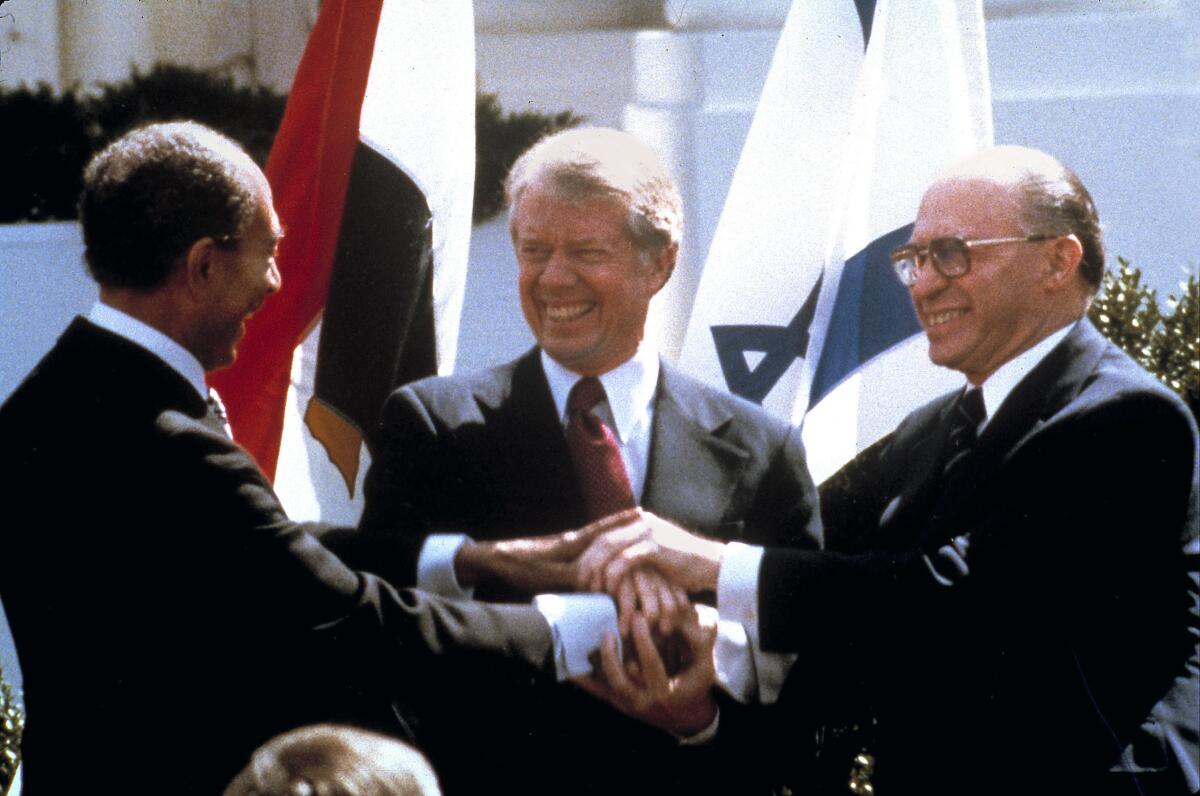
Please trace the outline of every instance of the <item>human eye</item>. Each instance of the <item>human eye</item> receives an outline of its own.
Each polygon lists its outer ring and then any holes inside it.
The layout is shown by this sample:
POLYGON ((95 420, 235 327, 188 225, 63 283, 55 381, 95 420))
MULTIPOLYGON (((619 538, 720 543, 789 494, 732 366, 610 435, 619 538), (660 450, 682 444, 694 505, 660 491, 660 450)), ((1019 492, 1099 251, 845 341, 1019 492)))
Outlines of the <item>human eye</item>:
POLYGON ((531 242, 519 244, 518 252, 522 260, 533 261, 544 261, 549 255, 549 248, 541 244, 531 242))
POLYGON ((598 263, 603 261, 607 255, 607 251, 601 247, 593 246, 587 246, 576 249, 574 253, 577 259, 585 263, 598 263))

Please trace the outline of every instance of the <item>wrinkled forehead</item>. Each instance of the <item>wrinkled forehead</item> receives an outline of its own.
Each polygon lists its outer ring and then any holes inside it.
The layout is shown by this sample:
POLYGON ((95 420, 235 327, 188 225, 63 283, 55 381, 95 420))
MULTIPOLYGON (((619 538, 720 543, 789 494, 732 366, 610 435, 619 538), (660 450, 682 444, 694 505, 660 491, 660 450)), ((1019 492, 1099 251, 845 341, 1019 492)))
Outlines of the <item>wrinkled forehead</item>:
POLYGON ((920 205, 912 236, 913 241, 922 242, 934 237, 955 236, 967 239, 1006 236, 1019 233, 1021 224, 1020 205, 1015 188, 1011 183, 998 181, 990 176, 970 175, 963 174, 945 177, 935 182, 926 190, 920 205))
POLYGON ((617 233, 626 233, 628 206, 618 197, 600 193, 578 193, 563 190, 557 185, 533 184, 521 193, 513 219, 512 233, 531 232, 549 227, 561 230, 587 228, 592 230, 605 229, 617 233))

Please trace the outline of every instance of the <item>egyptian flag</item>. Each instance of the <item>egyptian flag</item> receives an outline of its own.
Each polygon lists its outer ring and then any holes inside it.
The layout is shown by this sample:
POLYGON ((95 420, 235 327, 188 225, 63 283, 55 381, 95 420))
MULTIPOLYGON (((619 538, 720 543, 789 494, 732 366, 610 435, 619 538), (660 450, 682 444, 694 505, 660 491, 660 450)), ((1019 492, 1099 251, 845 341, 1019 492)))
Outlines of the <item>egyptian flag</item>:
POLYGON ((318 496, 303 514, 327 517, 326 500, 350 501, 365 461, 363 446, 389 390, 402 383, 452 367, 469 245, 474 165, 474 61, 473 20, 470 2, 427 3, 420 0, 325 0, 303 55, 266 171, 285 233, 278 257, 284 285, 251 320, 234 366, 212 378, 224 399, 236 439, 253 454, 283 495, 285 477, 303 482, 287 484, 287 491, 306 490, 318 496), (315 359, 310 339, 293 369, 293 351, 316 327, 320 335, 315 359), (281 442, 285 427, 297 440, 281 442))

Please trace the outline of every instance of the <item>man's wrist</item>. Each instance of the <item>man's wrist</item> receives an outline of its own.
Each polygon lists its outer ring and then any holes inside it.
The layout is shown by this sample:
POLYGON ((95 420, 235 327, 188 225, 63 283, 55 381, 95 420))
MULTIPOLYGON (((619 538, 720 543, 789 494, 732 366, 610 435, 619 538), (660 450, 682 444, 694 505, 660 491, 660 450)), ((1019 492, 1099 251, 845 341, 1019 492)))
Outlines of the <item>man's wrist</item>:
POLYGON ((468 588, 477 586, 491 578, 493 570, 493 560, 494 554, 492 542, 479 542, 468 539, 458 549, 454 557, 454 570, 455 576, 461 585, 468 588))
POLYGON ((681 706, 677 709, 672 711, 670 732, 682 741, 694 743, 703 742, 697 739, 706 735, 706 731, 714 728, 718 713, 717 703, 710 692, 702 699, 691 705, 681 706))

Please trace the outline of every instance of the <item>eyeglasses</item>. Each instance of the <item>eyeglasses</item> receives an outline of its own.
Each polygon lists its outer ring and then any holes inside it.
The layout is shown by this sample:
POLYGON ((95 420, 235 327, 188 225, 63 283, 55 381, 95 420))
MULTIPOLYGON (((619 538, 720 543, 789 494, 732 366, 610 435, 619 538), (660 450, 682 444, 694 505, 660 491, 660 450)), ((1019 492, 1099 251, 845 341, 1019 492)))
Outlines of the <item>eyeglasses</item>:
POLYGON ((907 244, 896 248, 890 253, 890 260, 901 282, 908 288, 915 284, 919 270, 931 264, 938 273, 948 279, 961 277, 970 271, 970 251, 975 248, 1007 244, 1034 242, 1060 238, 1062 234, 1037 234, 1028 236, 974 240, 966 240, 952 236, 935 238, 926 245, 907 244))

